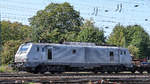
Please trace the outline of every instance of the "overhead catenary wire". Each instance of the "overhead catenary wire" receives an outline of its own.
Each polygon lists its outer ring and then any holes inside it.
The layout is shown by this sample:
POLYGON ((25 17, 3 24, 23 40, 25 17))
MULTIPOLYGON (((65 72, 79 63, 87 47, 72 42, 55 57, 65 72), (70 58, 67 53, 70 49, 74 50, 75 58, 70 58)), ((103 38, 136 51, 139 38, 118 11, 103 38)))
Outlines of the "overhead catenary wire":
MULTIPOLYGON (((81 15, 90 18, 90 17, 94 18, 95 22, 95 23, 99 23, 115 24, 119 23, 119 22, 123 24, 126 23, 130 24, 131 22, 134 23, 139 23, 145 25, 145 24, 148 25, 150 18, 150 16, 144 16, 146 17, 139 16, 137 20, 135 16, 134 18, 132 14, 136 14, 136 13, 140 15, 141 14, 142 16, 142 13, 149 13, 150 11, 150 10, 143 10, 139 8, 144 8, 149 6, 145 5, 147 6, 144 5, 148 3, 143 2, 146 0, 140 1, 133 1, 125 0, 127 1, 119 0, 114 0, 109 2, 113 2, 115 3, 111 6, 107 6, 107 4, 101 4, 101 1, 95 0, 92 2, 97 2, 100 4, 97 4, 97 3, 93 5, 94 4, 89 3, 89 1, 79 1, 81 2, 73 1, 75 2, 70 4, 74 6, 74 8, 80 10, 81 15), (130 16, 131 18, 128 17, 130 16), (82 10, 83 9, 85 10, 82 10), (86 10, 87 9, 89 10, 86 10)), ((18 21, 16 20, 23 21, 27 21, 28 23, 28 18, 34 16, 32 15, 36 15, 36 13, 38 10, 42 10, 45 8, 36 8, 37 4, 38 5, 42 3, 33 3, 32 1, 19 1, 13 0, 10 2, 14 3, 21 4, 23 5, 5 4, 0 4, 0 10, 2 9, 4 11, 2 20, 3 19, 12 19, 18 21), (14 11, 18 12, 17 14, 11 13, 12 12, 10 11, 14 11), (33 8, 29 7, 29 5, 33 5, 33 8), (22 10, 26 11, 26 13, 22 13, 22 10), (23 3, 21 2, 25 2, 23 3), (9 10, 10 12, 8 12, 9 10), (14 1, 16 2, 13 2, 14 1)), ((44 2, 43 3, 47 5, 52 2, 59 2, 57 1, 53 0, 48 0, 44 2)), ((5 2, 7 2, 6 0, 5 2)))

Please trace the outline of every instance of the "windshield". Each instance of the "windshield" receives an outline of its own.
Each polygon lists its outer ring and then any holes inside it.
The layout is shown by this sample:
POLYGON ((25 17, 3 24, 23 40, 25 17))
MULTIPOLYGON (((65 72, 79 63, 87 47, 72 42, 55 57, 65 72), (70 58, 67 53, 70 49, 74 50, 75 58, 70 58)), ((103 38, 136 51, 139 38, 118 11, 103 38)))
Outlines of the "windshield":
POLYGON ((19 52, 26 52, 28 49, 30 45, 31 44, 25 44, 21 46, 19 52))

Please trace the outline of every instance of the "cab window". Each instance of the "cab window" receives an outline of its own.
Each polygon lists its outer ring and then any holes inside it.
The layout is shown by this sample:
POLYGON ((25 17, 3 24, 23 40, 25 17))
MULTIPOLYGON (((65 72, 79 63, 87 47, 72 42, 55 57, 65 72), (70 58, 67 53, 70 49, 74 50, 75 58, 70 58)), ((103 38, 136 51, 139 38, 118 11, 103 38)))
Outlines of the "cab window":
POLYGON ((21 46, 19 50, 19 52, 26 52, 29 48, 30 44, 25 44, 21 46))
POLYGON ((51 60, 52 58, 52 49, 48 49, 48 60, 51 60))

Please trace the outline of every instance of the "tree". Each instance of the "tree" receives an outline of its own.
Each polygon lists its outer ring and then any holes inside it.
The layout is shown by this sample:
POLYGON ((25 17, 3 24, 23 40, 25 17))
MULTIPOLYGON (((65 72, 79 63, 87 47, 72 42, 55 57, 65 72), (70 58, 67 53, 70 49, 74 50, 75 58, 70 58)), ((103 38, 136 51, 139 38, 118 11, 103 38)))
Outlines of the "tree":
POLYGON ((143 58, 149 56, 149 51, 148 47, 149 43, 149 37, 148 33, 144 30, 144 28, 139 25, 136 25, 132 26, 127 26, 127 30, 126 28, 127 34, 128 36, 125 37, 129 38, 128 41, 130 45, 133 45, 137 47, 138 49, 139 47, 139 52, 140 58, 143 58))
POLYGON ((79 34, 77 38, 77 41, 84 42, 90 42, 98 44, 101 44, 105 42, 104 31, 99 29, 100 28, 95 27, 93 22, 89 20, 87 20, 81 28, 81 32, 80 30, 79 34))
MULTIPOLYGON (((82 20, 83 20, 80 16, 79 12, 78 12, 72 8, 74 7, 70 5, 70 4, 66 2, 61 4, 52 3, 50 4, 43 10, 38 11, 36 15, 31 18, 30 19, 30 24, 32 28, 32 39, 37 42, 40 40, 40 41, 43 40, 47 42, 52 42, 50 41, 49 41, 43 38, 43 35, 53 32, 56 29, 61 35, 61 36, 65 36, 61 34, 65 34, 69 32, 79 32, 80 30, 80 28, 79 28, 82 24, 82 20)), ((64 37, 60 37, 62 38, 64 37)))
POLYGON ((22 25, 21 23, 16 22, 12 23, 9 21, 3 21, 1 22, 2 26, 2 44, 3 44, 8 41, 11 40, 27 40, 28 39, 29 41, 31 34, 30 36, 31 32, 31 28, 30 27, 26 25, 22 25))
POLYGON ((24 43, 22 41, 18 40, 10 40, 6 42, 5 42, 3 46, 3 49, 1 54, 2 58, 2 64, 10 64, 14 61, 14 57, 18 48, 19 47, 21 43, 24 43))
POLYGON ((135 46, 132 45, 128 46, 129 51, 131 55, 131 57, 132 55, 134 59, 136 59, 134 58, 139 59, 139 49, 135 46))
POLYGON ((0 54, 1 54, 2 58, 2 60, 1 58, 3 64, 9 64, 13 62, 14 56, 17 50, 19 45, 22 43, 27 42, 25 41, 30 41, 31 28, 30 27, 26 25, 22 25, 21 23, 16 22, 12 23, 9 21, 2 21, 2 44, 3 44, 2 46, 2 50, 0 54))
POLYGON ((118 46, 122 46, 122 48, 124 44, 126 46, 124 47, 132 46, 136 46, 134 47, 138 48, 138 52, 139 58, 143 58, 149 56, 149 47, 148 49, 149 41, 149 37, 148 33, 143 29, 145 28, 143 28, 139 25, 130 25, 126 27, 118 25, 113 29, 113 31, 109 37, 107 41, 109 44, 117 45, 118 46))
POLYGON ((41 34, 41 37, 39 37, 39 40, 42 42, 54 43, 58 43, 60 40, 61 36, 59 31, 57 30, 59 29, 54 29, 53 31, 49 32, 47 31, 41 34))
POLYGON ((125 27, 119 24, 117 24, 113 30, 113 31, 110 35, 107 41, 108 44, 119 46, 126 47, 126 42, 125 31, 125 27))

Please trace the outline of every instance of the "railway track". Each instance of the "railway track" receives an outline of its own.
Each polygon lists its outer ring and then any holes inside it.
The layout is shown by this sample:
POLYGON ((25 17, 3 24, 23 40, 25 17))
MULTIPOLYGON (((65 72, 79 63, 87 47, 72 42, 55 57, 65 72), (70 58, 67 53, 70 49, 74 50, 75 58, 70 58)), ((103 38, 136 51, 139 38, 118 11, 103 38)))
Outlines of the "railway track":
POLYGON ((126 73, 112 74, 100 74, 84 73, 71 73, 55 74, 39 74, 23 73, 0 73, 0 83, 5 83, 3 84, 8 83, 6 84, 11 83, 9 84, 14 83, 31 83, 29 82, 35 83, 39 83, 56 84, 86 84, 92 83, 95 84, 100 84, 100 82, 104 81, 105 83, 106 84, 116 84, 114 83, 119 84, 150 84, 150 74, 130 74, 126 73))

